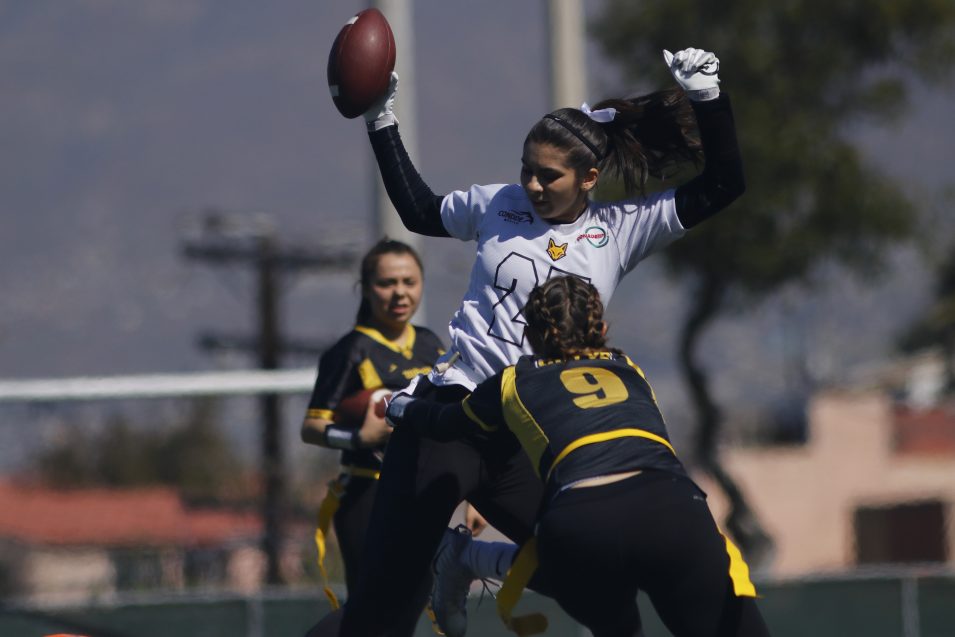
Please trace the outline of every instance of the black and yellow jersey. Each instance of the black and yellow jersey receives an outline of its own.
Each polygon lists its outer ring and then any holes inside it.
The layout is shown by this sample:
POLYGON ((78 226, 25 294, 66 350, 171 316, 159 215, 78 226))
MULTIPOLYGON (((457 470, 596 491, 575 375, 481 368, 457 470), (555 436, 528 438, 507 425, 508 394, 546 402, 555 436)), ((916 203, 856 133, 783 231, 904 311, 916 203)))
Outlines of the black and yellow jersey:
POLYGON ((489 434, 505 429, 517 438, 541 478, 552 489, 559 489, 583 479, 642 469, 658 469, 686 476, 686 472, 670 443, 664 419, 658 407, 654 393, 642 370, 626 356, 609 351, 600 351, 567 359, 549 360, 526 356, 481 384, 461 405, 465 415, 476 425, 489 434))
MULTIPOLYGON (((387 339, 376 329, 363 325, 356 325, 353 330, 341 338, 320 357, 318 375, 308 406, 307 417, 334 420, 334 411, 342 399, 360 390, 382 388, 395 390, 404 388, 417 374, 427 374, 438 357, 444 353, 444 346, 433 332, 423 327, 408 326, 410 333, 405 345, 400 347, 387 339)), ((353 466, 379 468, 380 461, 372 449, 356 451, 343 451, 342 463, 353 466)))

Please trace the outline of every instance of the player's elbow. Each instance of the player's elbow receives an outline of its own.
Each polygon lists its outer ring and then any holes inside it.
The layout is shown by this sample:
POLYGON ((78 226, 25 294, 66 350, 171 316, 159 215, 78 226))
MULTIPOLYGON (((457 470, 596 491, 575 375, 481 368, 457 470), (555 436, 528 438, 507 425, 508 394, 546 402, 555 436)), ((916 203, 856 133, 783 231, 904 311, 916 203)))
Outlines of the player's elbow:
POLYGON ((724 209, 741 197, 745 193, 746 187, 745 179, 741 169, 732 171, 726 175, 717 183, 710 188, 709 198, 714 211, 724 209))

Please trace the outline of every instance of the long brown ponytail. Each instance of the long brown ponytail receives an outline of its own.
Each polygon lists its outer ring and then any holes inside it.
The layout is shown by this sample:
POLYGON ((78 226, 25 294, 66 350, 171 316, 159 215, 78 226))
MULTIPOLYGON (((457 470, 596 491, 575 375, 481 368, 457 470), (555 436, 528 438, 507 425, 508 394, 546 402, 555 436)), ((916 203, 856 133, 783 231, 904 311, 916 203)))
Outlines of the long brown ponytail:
POLYGON ((614 108, 617 112, 613 120, 606 123, 596 122, 578 108, 562 108, 546 115, 532 127, 525 141, 548 144, 567 151, 570 165, 580 174, 595 167, 621 179, 628 193, 642 192, 649 177, 664 178, 678 163, 688 161, 699 163, 702 158, 700 142, 695 132, 695 118, 684 90, 672 88, 629 99, 606 99, 594 105, 593 109, 614 108))

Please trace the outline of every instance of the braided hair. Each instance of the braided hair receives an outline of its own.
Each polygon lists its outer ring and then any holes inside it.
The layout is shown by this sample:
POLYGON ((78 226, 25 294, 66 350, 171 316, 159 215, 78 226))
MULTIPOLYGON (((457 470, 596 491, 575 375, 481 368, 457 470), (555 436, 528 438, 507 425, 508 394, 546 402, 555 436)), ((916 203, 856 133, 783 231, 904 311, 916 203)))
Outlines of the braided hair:
POLYGON ((423 276, 424 270, 420 256, 411 246, 403 242, 384 237, 380 240, 363 256, 360 266, 360 279, 358 283, 362 292, 362 298, 356 316, 356 324, 366 324, 371 317, 372 313, 371 305, 363 294, 371 285, 377 269, 380 257, 386 254, 409 255, 415 260, 423 276))
POLYGON ((604 308, 596 288, 588 282, 576 276, 562 276, 550 279, 532 290, 523 311, 527 324, 526 334, 536 355, 547 358, 565 358, 590 351, 607 349, 603 316, 604 308))
POLYGON ((605 123, 595 121, 577 108, 562 108, 545 115, 530 130, 525 141, 551 145, 568 152, 568 164, 580 175, 595 167, 621 179, 628 193, 643 193, 648 177, 663 179, 681 162, 690 161, 698 165, 702 160, 702 146, 696 132, 696 120, 684 91, 679 88, 670 88, 634 98, 604 100, 594 105, 593 109, 615 108, 617 112, 613 120, 605 123))

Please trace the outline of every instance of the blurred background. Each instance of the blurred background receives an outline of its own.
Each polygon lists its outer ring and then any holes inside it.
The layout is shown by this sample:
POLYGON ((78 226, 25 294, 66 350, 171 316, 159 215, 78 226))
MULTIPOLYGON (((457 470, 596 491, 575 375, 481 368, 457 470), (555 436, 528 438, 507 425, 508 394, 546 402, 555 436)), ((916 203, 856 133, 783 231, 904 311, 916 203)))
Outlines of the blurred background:
MULTIPOLYGON (((329 97, 325 73, 329 47, 343 23, 369 2, 174 0, 158 3, 111 0, 2 0, 0 9, 0 343, 0 631, 4 635, 247 635, 300 634, 326 611, 315 568, 314 517, 339 460, 336 453, 302 445, 297 436, 320 352, 351 326, 359 300, 357 257, 385 232, 402 237, 381 198, 363 122, 341 118, 329 97)), ((384 0, 377 3, 396 29, 401 86, 397 111, 417 165, 434 192, 517 180, 523 136, 540 115, 558 106, 644 92, 671 85, 659 51, 696 46, 717 52, 723 89, 732 95, 749 189, 730 209, 642 265, 623 282, 609 307, 611 341, 641 363, 656 391, 678 450, 708 493, 717 520, 737 541, 753 568, 773 634, 952 635, 955 619, 955 223, 953 219, 955 3, 902 0, 695 3, 687 0, 559 0, 459 2, 384 0)), ((415 320, 441 335, 465 288, 474 251, 454 240, 421 239, 426 279, 425 309, 415 320)), ((474 634, 503 634, 489 602, 475 613, 474 634)), ((552 607, 550 635, 582 633, 552 607)), ((648 609, 648 633, 664 634, 648 609)), ((332 579, 342 578, 332 547, 332 579)))

